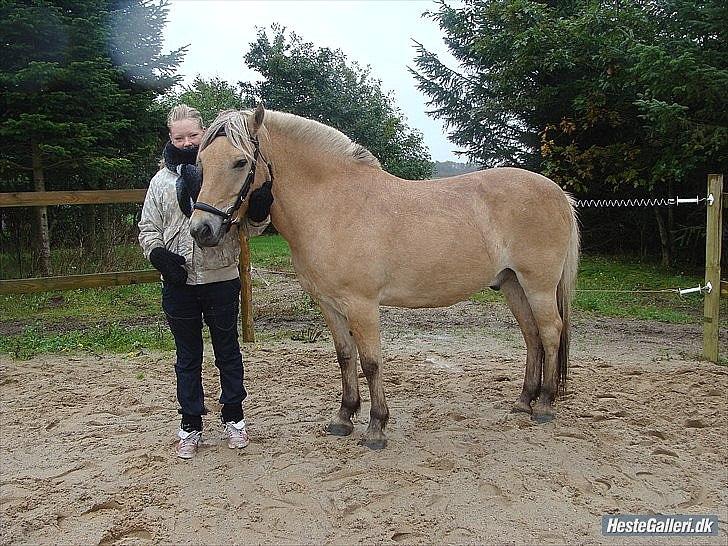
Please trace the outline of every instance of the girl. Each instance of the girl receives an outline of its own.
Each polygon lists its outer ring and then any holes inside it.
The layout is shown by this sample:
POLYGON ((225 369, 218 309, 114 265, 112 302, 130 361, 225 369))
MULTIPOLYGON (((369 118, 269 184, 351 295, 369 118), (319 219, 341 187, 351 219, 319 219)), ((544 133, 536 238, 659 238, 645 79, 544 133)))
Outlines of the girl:
POLYGON ((202 435, 202 415, 207 413, 202 385, 203 319, 209 328, 216 364, 220 373, 221 395, 221 419, 229 448, 244 448, 248 443, 242 403, 247 394, 243 383, 244 373, 237 328, 239 307, 240 282, 238 269, 239 245, 238 229, 243 229, 248 237, 260 234, 268 224, 271 202, 270 185, 251 194, 247 216, 241 223, 233 226, 218 246, 207 248, 197 246, 189 233, 189 220, 193 203, 200 191, 201 176, 195 164, 198 149, 204 130, 202 118, 196 109, 180 104, 170 111, 167 122, 170 140, 165 145, 161 168, 150 182, 141 214, 139 240, 145 255, 162 275, 162 305, 175 341, 177 393, 181 417, 177 455, 187 460, 196 454, 202 435))

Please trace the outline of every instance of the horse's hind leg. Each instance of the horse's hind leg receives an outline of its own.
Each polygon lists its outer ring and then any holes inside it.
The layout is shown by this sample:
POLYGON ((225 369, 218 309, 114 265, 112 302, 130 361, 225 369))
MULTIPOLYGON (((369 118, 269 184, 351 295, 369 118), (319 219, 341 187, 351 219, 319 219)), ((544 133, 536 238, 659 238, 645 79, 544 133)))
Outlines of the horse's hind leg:
POLYGON ((510 269, 504 273, 500 286, 502 292, 510 309, 517 321, 524 337, 527 352, 525 374, 522 392, 519 398, 513 406, 513 411, 531 413, 531 403, 538 398, 541 385, 542 367, 544 352, 539 335, 539 331, 530 306, 524 292, 515 275, 510 269))
POLYGON ((538 400, 533 407, 533 419, 539 422, 546 422, 552 420, 555 416, 554 404, 559 385, 559 367, 558 354, 563 323, 557 305, 555 287, 547 288, 536 291, 524 285, 524 290, 528 298, 539 333, 544 352, 543 377, 538 400))
POLYGON ((382 380, 382 360, 378 305, 365 303, 360 307, 349 309, 349 325, 357 345, 362 368, 369 387, 371 403, 369 427, 360 442, 371 449, 381 449, 385 447, 387 440, 384 432, 389 416, 382 380))
POLYGON ((319 303, 325 320, 332 334, 342 377, 342 398, 340 408, 328 426, 327 431, 331 434, 338 436, 345 436, 351 434, 354 428, 351 418, 359 410, 360 402, 357 367, 357 349, 347 324, 346 318, 331 306, 320 301, 319 303))

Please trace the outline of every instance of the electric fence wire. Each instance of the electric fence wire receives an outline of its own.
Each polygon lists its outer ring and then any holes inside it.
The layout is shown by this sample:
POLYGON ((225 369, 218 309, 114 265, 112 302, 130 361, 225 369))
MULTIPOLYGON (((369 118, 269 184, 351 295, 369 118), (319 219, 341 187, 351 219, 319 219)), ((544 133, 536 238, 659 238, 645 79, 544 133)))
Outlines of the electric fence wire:
POLYGON ((577 208, 598 207, 647 207, 670 206, 689 203, 694 204, 709 201, 709 198, 704 197, 686 198, 677 198, 643 198, 621 199, 597 199, 575 200, 575 205, 577 208))

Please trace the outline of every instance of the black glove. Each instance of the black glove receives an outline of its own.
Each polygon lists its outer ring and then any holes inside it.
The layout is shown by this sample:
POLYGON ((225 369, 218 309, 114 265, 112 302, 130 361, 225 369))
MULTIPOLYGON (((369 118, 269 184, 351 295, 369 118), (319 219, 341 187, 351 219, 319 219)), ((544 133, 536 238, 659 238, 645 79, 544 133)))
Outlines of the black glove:
POLYGON ((251 193, 247 212, 248 218, 254 222, 260 222, 266 219, 270 213, 270 209, 274 199, 271 192, 272 185, 272 181, 268 180, 262 186, 251 193))
POLYGON ((202 172, 200 168, 195 165, 189 164, 180 164, 177 169, 183 181, 189 195, 193 202, 196 202, 199 195, 202 184, 202 172))
POLYGON ((186 270, 183 266, 186 261, 184 257, 169 251, 162 247, 155 247, 150 253, 149 259, 153 266, 162 273, 164 280, 172 284, 181 285, 185 284, 187 279, 188 274, 186 270))

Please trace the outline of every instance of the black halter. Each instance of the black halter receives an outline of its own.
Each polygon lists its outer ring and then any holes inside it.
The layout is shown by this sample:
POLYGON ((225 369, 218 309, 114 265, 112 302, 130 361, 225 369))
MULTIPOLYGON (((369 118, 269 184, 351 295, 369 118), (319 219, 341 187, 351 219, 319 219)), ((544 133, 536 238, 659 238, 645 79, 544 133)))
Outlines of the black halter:
MULTIPOLYGON (((247 197, 255 178, 256 166, 258 158, 262 157, 260 153, 259 142, 257 138, 252 137, 250 139, 254 146, 254 152, 250 170, 242 186, 234 204, 226 211, 223 211, 206 203, 200 201, 194 202, 193 209, 199 210, 223 217, 222 225, 226 227, 226 233, 234 222, 232 219, 233 215, 240 207, 247 197)), ((272 181, 272 165, 267 164, 270 177, 267 181, 272 181)), ((221 129, 215 137, 225 135, 224 129, 221 129)), ((204 171, 203 173, 203 181, 204 179, 204 171)))

